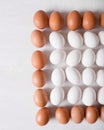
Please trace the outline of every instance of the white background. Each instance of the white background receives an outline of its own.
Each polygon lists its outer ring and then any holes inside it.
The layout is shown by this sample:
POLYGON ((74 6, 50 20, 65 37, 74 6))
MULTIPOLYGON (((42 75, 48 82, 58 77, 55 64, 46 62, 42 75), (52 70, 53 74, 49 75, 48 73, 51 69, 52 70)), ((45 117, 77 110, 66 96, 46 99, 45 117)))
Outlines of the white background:
POLYGON ((31 75, 34 69, 32 67, 30 61, 31 55, 34 49, 34 48, 31 44, 30 40, 30 36, 31 32, 34 28, 32 21, 32 17, 35 11, 39 9, 43 9, 47 11, 57 10, 64 11, 69 11, 75 9, 77 9, 81 11, 86 10, 94 10, 95 12, 99 11, 104 10, 104 0, 0 0, 0 130, 44 130, 48 129, 53 130, 51 129, 56 130, 56 129, 63 130, 63 129, 68 130, 79 130, 84 128, 84 130, 92 130, 90 129, 99 130, 103 130, 104 128, 104 123, 102 123, 99 119, 96 124, 91 125, 87 123, 84 121, 80 124, 77 125, 70 121, 67 125, 61 125, 58 123, 53 119, 51 119, 47 126, 41 127, 36 124, 34 119, 35 111, 35 107, 33 103, 32 94, 33 96, 34 89, 32 86, 31 79, 31 75))

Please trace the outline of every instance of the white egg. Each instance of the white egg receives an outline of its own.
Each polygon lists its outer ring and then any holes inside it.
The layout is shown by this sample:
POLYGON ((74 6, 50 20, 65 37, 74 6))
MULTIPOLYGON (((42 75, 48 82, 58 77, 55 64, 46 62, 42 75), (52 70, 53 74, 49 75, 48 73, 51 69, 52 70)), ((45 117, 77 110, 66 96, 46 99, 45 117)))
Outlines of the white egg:
POLYGON ((67 99, 69 103, 75 105, 73 104, 77 104, 80 100, 82 96, 82 91, 80 87, 76 86, 72 86, 69 90, 67 95, 67 99))
POLYGON ((99 36, 100 42, 103 46, 104 44, 104 31, 100 31, 98 34, 99 36))
POLYGON ((81 75, 79 71, 75 68, 73 68, 67 67, 66 70, 66 76, 69 82, 76 85, 79 85, 81 81, 81 75))
POLYGON ((60 88, 61 84, 62 86, 65 81, 65 74, 63 70, 64 69, 58 68, 57 68, 52 72, 51 77, 52 82, 55 86, 59 86, 60 88))
POLYGON ((76 48, 81 48, 83 44, 83 40, 82 36, 79 32, 73 31, 69 31, 68 34, 68 41, 71 47, 76 48))
POLYGON ((94 89, 89 87, 88 87, 84 89, 82 99, 83 104, 87 106, 91 106, 95 104, 96 100, 96 93, 94 89))
POLYGON ((81 59, 81 52, 78 50, 73 50, 70 52, 69 53, 67 56, 66 60, 66 64, 71 67, 76 66, 80 63, 81 59))
POLYGON ((64 99, 64 92, 63 88, 55 88, 51 91, 50 96, 50 100, 53 105, 59 105, 64 99))
POLYGON ((104 87, 102 88, 100 88, 98 92, 97 97, 98 103, 102 104, 103 106, 104 104, 104 87))
POLYGON ((49 40, 51 45, 55 48, 58 49, 62 49, 63 48, 65 44, 65 40, 63 36, 63 35, 58 32, 51 32, 49 36, 49 40))
POLYGON ((98 50, 96 57, 96 64, 101 67, 104 67, 104 48, 102 48, 98 50))
POLYGON ((104 87, 104 70, 99 70, 97 73, 97 80, 96 81, 99 86, 104 87))
POLYGON ((50 55, 50 62, 55 65, 57 65, 61 63, 65 60, 66 54, 66 52, 62 50, 54 50, 50 55))
POLYGON ((82 59, 82 63, 85 67, 89 67, 93 65, 95 61, 95 54, 93 50, 91 49, 87 49, 83 52, 82 59))
POLYGON ((85 43, 87 47, 92 48, 93 48, 97 47, 99 43, 99 39, 97 35, 95 33, 88 31, 84 33, 84 43, 85 43))

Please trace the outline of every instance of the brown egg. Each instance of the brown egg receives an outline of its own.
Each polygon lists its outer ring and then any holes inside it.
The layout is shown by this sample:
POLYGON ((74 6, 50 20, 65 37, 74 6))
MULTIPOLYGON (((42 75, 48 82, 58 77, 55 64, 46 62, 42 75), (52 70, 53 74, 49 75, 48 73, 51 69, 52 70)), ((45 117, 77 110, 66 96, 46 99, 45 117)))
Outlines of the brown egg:
POLYGON ((100 16, 100 23, 101 27, 103 27, 104 29, 104 12, 102 12, 100 16))
POLYGON ((50 118, 50 112, 48 108, 44 107, 45 108, 42 108, 37 112, 36 117, 36 121, 38 125, 42 126, 47 124, 50 118))
POLYGON ((60 107, 56 109, 55 116, 56 120, 60 123, 65 124, 69 121, 70 117, 69 111, 65 108, 64 107, 60 107))
POLYGON ((40 10, 35 13, 33 18, 33 22, 37 28, 38 27, 40 29, 42 29, 48 27, 49 23, 49 19, 47 14, 45 14, 47 13, 42 10, 40 10))
POLYGON ((35 51, 32 55, 31 62, 34 67, 38 69, 43 69, 41 68, 45 67, 46 63, 46 57, 43 52, 39 51, 35 51))
POLYGON ((99 114, 98 113, 98 109, 96 107, 92 106, 88 107, 86 109, 86 120, 90 123, 95 123, 98 118, 99 114))
POLYGON ((104 122, 104 106, 101 106, 100 111, 100 117, 103 122, 104 122))
POLYGON ((75 10, 71 12, 67 15, 67 25, 69 29, 74 30, 78 29, 81 25, 81 16, 79 12, 75 10))
POLYGON ((45 90, 39 89, 37 89, 34 94, 33 99, 35 104, 40 107, 43 107, 47 104, 48 100, 48 96, 45 90))
POLYGON ((49 20, 49 25, 52 30, 57 31, 61 29, 62 29, 62 28, 64 25, 64 19, 60 12, 55 11, 51 13, 49 20))
POLYGON ((45 72, 41 70, 38 70, 34 72, 32 76, 32 81, 33 85, 39 88, 44 86, 46 82, 46 77, 45 72))
POLYGON ((80 106, 73 106, 71 110, 71 118, 73 122, 78 123, 82 122, 84 118, 84 108, 80 106))
POLYGON ((39 48, 44 46, 46 43, 46 37, 44 33, 38 30, 34 30, 31 35, 31 41, 34 46, 39 48))
POLYGON ((95 28, 96 24, 96 20, 97 22, 96 17, 93 12, 89 11, 87 12, 85 12, 83 16, 83 18, 82 25, 84 29, 89 30, 95 28))

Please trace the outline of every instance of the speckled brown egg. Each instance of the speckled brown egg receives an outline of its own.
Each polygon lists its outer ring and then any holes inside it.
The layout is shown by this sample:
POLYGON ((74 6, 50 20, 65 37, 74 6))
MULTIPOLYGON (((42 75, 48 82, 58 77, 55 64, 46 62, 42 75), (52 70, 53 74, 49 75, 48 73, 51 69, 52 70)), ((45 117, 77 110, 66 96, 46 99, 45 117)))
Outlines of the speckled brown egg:
POLYGON ((67 15, 67 25, 69 29, 74 30, 78 29, 81 25, 81 16, 79 12, 75 10, 71 12, 67 15))
POLYGON ((64 19, 60 12, 56 11, 55 11, 51 13, 49 20, 49 25, 52 30, 57 31, 61 29, 62 29, 62 28, 64 25, 64 19))
POLYGON ((96 107, 92 106, 88 107, 86 109, 86 120, 90 123, 95 123, 97 121, 99 114, 98 113, 98 109, 96 107))
POLYGON ((95 14, 93 12, 89 11, 88 11, 84 13, 83 18, 82 24, 83 28, 87 30, 91 30, 91 29, 95 28, 96 24, 96 20, 97 22, 95 14))
POLYGON ((40 10, 36 12, 33 17, 33 22, 36 27, 40 29, 42 29, 48 27, 49 23, 49 19, 47 13, 45 11, 41 10, 40 10))
POLYGON ((44 46, 46 43, 46 37, 44 33, 38 30, 34 30, 31 34, 31 41, 34 46, 39 48, 44 46))
POLYGON ((100 117, 103 122, 104 122, 104 106, 101 106, 100 111, 100 117))
POLYGON ((103 27, 104 29, 104 12, 102 12, 100 16, 100 23, 101 27, 103 27))
POLYGON ((80 106, 73 106, 71 110, 71 118, 73 122, 77 123, 81 123, 83 121, 84 117, 84 108, 80 106))
POLYGON ((68 123, 69 119, 70 119, 70 115, 68 109, 63 107, 60 107, 56 109, 55 116, 56 119, 59 123, 64 124, 68 123))
POLYGON ((42 126, 47 124, 50 118, 50 114, 51 116, 50 111, 48 108, 44 107, 45 108, 42 108, 37 112, 36 117, 36 121, 38 125, 42 126))
POLYGON ((31 61, 31 62, 34 68, 35 67, 37 69, 43 69, 41 68, 45 67, 46 63, 46 57, 44 53, 40 51, 36 51, 32 54, 31 61))

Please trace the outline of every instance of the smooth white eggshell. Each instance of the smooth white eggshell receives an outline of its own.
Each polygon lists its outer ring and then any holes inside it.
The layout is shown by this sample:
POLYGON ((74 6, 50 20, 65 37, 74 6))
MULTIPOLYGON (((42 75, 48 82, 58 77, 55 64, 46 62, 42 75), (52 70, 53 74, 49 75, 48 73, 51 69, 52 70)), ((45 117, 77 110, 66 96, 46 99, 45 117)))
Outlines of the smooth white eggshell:
POLYGON ((98 70, 97 75, 97 80, 96 81, 99 86, 104 87, 104 70, 98 70))
POLYGON ((100 48, 102 49, 99 49, 96 55, 96 64, 101 67, 104 67, 104 48, 100 48))
POLYGON ((104 31, 100 31, 98 34, 100 41, 101 44, 104 45, 104 31))
POLYGON ((95 104, 96 100, 96 93, 94 89, 89 87, 88 87, 84 89, 82 99, 83 104, 87 106, 91 106, 95 104))
POLYGON ((69 31, 68 34, 68 41, 71 47, 76 48, 81 48, 83 44, 83 40, 82 36, 79 32, 73 31, 69 31))
POLYGON ((102 104, 103 106, 104 104, 104 88, 100 88, 98 92, 97 97, 98 103, 102 104))
POLYGON ((66 60, 66 64, 71 67, 76 66, 80 63, 81 59, 81 52, 78 50, 73 50, 70 52, 69 53, 67 56, 66 60))

